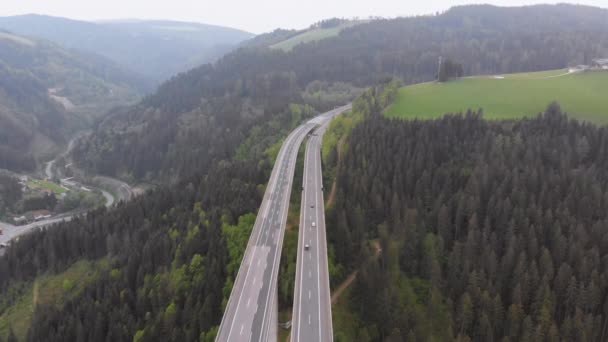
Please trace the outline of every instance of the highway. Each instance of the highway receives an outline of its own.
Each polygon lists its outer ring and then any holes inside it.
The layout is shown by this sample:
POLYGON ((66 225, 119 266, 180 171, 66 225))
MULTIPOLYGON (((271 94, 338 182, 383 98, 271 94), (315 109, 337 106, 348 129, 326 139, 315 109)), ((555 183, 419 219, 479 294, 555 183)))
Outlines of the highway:
POLYGON ((277 341, 277 306, 277 279, 294 173, 299 147, 308 133, 318 125, 324 123, 349 107, 342 107, 323 114, 295 129, 284 142, 278 155, 240 267, 215 341, 277 341))
POLYGON ((329 124, 328 120, 317 129, 313 133, 308 141, 305 156, 302 199, 300 213, 300 221, 293 308, 291 338, 291 342, 308 341, 333 341, 333 335, 329 278, 323 192, 321 153, 322 138, 329 124))

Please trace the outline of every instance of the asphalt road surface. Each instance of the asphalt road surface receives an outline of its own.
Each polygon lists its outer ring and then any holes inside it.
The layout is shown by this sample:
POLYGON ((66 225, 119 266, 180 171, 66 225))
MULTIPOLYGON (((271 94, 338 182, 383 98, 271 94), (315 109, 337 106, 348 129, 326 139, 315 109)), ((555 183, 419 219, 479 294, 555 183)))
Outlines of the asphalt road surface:
POLYGON ((339 112, 346 110, 341 108, 321 115, 295 129, 287 138, 282 146, 276 161, 251 235, 222 320, 216 341, 265 341, 277 341, 277 279, 286 224, 294 172, 299 148, 306 135, 319 124, 326 122, 339 112))
MULTIPOLYGON (((4 222, 0 222, 0 228, 3 232, 0 236, 0 244, 4 245, 9 243, 13 239, 30 232, 34 229, 43 227, 47 226, 64 221, 69 221, 72 217, 71 213, 70 215, 59 215, 55 217, 24 225, 20 226, 15 226, 4 222)), ((0 257, 4 254, 6 248, 0 248, 0 257)))
POLYGON ((278 269, 285 225, 286 221, 295 165, 299 147, 308 132, 313 128, 315 124, 304 124, 289 135, 282 147, 276 160, 275 165, 242 262, 218 334, 217 341, 263 341, 276 340, 276 336, 270 336, 269 331, 273 325, 277 325, 276 318, 271 319, 273 307, 277 305, 275 297, 278 269))
MULTIPOLYGON (((58 215, 50 218, 20 226, 16 226, 11 224, 0 221, 0 230, 3 232, 0 235, 0 245, 7 245, 13 239, 28 233, 34 229, 49 226, 64 221, 69 221, 75 215, 81 214, 84 212, 71 212, 58 215)), ((118 198, 117 200, 128 201, 134 197, 133 191, 128 184, 113 178, 101 176, 96 176, 95 181, 114 190, 118 198)), ((51 180, 54 175, 53 170, 56 160, 62 157, 66 157, 73 148, 75 143, 82 135, 82 133, 70 140, 66 151, 53 160, 47 163, 45 170, 45 175, 51 180)), ((99 189, 106 200, 105 206, 109 208, 113 206, 115 202, 114 196, 105 190, 99 189)), ((5 248, 0 247, 0 257, 5 253, 5 248)), ((91 184, 86 186, 92 188, 91 184)))
POLYGON ((109 189, 115 193, 117 197, 116 201, 129 201, 134 197, 134 193, 131 187, 126 183, 117 179, 105 176, 96 176, 92 179, 94 183, 109 189))
POLYGON ((326 113, 296 128, 287 138, 283 144, 277 158, 251 235, 220 326, 216 341, 265 341, 277 341, 277 278, 294 172, 299 146, 308 133, 319 124, 323 124, 337 113, 344 111, 346 106, 326 113))
POLYGON ((333 333, 327 251, 322 175, 321 150, 322 138, 329 123, 329 121, 314 131, 307 143, 304 166, 303 187, 297 258, 292 320, 291 341, 296 342, 317 341, 322 342, 333 341, 333 333))

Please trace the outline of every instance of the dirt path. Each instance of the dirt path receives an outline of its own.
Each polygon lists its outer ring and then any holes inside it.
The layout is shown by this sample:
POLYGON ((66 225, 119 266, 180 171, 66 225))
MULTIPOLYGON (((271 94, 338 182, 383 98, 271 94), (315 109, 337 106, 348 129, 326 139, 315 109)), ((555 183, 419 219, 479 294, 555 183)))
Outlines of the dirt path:
POLYGON ((338 300, 345 290, 350 287, 356 278, 358 271, 354 271, 348 276, 346 280, 342 282, 334 292, 332 293, 331 300, 332 305, 336 304, 338 300))
MULTIPOLYGON (((340 284, 336 290, 332 293, 331 300, 332 305, 336 304, 343 292, 350 287, 356 278, 358 273, 358 270, 353 272, 340 284)), ((371 242, 375 250, 374 257, 377 258, 379 257, 382 251, 380 244, 378 240, 375 240, 371 242)))
POLYGON ((581 72, 583 70, 569 70, 566 72, 561 74, 550 76, 545 77, 542 79, 550 79, 555 78, 562 77, 577 73, 581 72))
POLYGON ((36 281, 34 282, 33 293, 33 305, 34 309, 36 307, 38 303, 39 293, 39 288, 38 281, 36 281))

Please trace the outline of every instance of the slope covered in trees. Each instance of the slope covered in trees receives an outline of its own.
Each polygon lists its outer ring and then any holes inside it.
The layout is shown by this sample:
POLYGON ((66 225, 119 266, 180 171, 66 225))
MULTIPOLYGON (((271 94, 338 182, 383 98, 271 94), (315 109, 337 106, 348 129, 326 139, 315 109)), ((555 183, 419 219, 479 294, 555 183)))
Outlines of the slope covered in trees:
POLYGON ((35 159, 45 155, 52 154, 57 146, 63 144, 74 130, 88 126, 113 106, 130 104, 136 101, 145 87, 145 81, 136 75, 99 56, 89 55, 67 50, 49 42, 21 36, 0 30, 0 168, 16 170, 32 170, 35 166, 35 159))
POLYGON ((110 260, 110 267, 99 275, 97 281, 87 286, 62 306, 40 305, 36 307, 31 328, 28 334, 28 341, 133 341, 136 335, 138 341, 209 341, 204 336, 222 319, 222 302, 226 296, 224 288, 228 276, 227 267, 230 260, 222 226, 236 223, 239 216, 256 210, 261 198, 256 186, 267 175, 252 165, 237 162, 215 167, 208 177, 197 177, 174 188, 158 190, 111 211, 104 209, 89 213, 87 217, 21 238, 0 260, 0 313, 18 300, 25 289, 22 284, 26 284, 39 274, 61 272, 78 260, 110 260))
MULTIPOLYGON (((306 103, 302 93, 310 84, 321 81, 331 84, 338 82, 358 87, 373 85, 387 77, 396 77, 407 83, 435 79, 439 56, 467 62, 463 67, 465 74, 496 73, 552 69, 585 62, 608 51, 608 10, 578 6, 559 5, 526 7, 513 9, 484 6, 459 7, 437 16, 379 20, 342 30, 338 36, 296 46, 290 53, 258 46, 245 47, 227 55, 214 65, 205 65, 176 77, 162 85, 158 92, 136 106, 120 112, 97 127, 94 135, 74 152, 77 161, 88 169, 135 179, 180 177, 191 170, 209 164, 219 156, 229 154, 230 149, 217 149, 217 145, 230 146, 229 141, 242 139, 238 132, 247 129, 253 120, 280 115, 289 103, 306 103)), ((315 103, 320 109, 324 105, 315 103)))
POLYGON ((361 323, 357 335, 361 340, 422 341, 426 340, 491 341, 605 341, 608 321, 608 243, 608 158, 608 129, 570 120, 554 104, 536 118, 519 121, 485 122, 479 113, 452 115, 430 121, 401 121, 372 116, 356 127, 349 136, 348 149, 338 168, 336 205, 328 216, 328 233, 338 262, 351 268, 362 266, 353 290, 352 308, 361 323), (382 251, 379 258, 373 258, 369 242, 377 238, 382 251))
MULTIPOLYGON (((314 112, 300 93, 315 81, 366 86, 393 74, 408 82, 435 77, 438 54, 453 51, 455 61, 472 61, 466 72, 499 72, 545 68, 579 59, 579 50, 594 54, 605 47, 605 10, 558 6, 520 9, 508 20, 484 21, 485 11, 511 15, 511 10, 472 6, 431 17, 378 21, 344 30, 338 37, 299 46, 289 53, 261 48, 246 48, 230 54, 214 65, 206 65, 172 79, 138 105, 117 111, 97 127, 95 134, 74 152, 79 162, 87 168, 137 178, 176 179, 173 187, 161 187, 111 212, 101 209, 77 220, 22 238, 0 258, 0 311, 20 297, 24 286, 41 274, 61 272, 77 261, 108 259, 112 268, 62 307, 37 306, 34 313, 35 327, 28 332, 31 341, 178 341, 213 340, 240 256, 238 242, 245 242, 248 226, 259 205, 272 160, 265 153, 282 135, 314 112), (570 26, 556 25, 555 17, 576 18, 570 26), (548 13, 546 22, 537 20, 540 13, 548 13), (482 36, 473 35, 480 27, 487 28, 482 36), (508 64, 495 63, 510 55, 508 64), (498 49, 502 44, 522 47, 498 49)), ((557 114, 518 123, 488 123, 473 117, 427 122, 403 122, 374 118, 356 127, 337 171, 339 184, 334 213, 329 213, 335 259, 349 270, 357 263, 364 265, 354 291, 354 310, 362 320, 357 336, 379 341, 385 337, 446 340, 459 334, 479 340, 508 335, 512 341, 557 333, 571 340, 592 338, 605 317, 602 306, 589 306, 597 288, 606 289, 605 270, 597 266, 606 253, 601 228, 605 215, 602 149, 606 130, 570 122, 557 114), (565 263, 563 277, 574 280, 576 304, 571 305, 550 296, 565 293, 548 274, 547 249, 556 275, 565 263), (367 258, 366 241, 378 237, 382 251, 379 259, 367 258), (438 223, 442 204, 447 208, 447 218, 438 223), (594 208, 591 217, 582 216, 587 209, 594 208)), ((396 93, 369 90, 356 105, 377 115, 396 93)))
POLYGON ((273 145, 312 113, 310 109, 293 106, 289 109, 292 114, 256 125, 247 138, 248 143, 241 145, 237 154, 213 165, 205 173, 197 172, 170 187, 161 187, 113 210, 99 209, 82 218, 22 237, 9 248, 0 260, 0 315, 21 300, 32 282, 40 276, 61 273, 80 260, 109 262, 109 267, 101 271, 95 282, 87 285, 62 305, 39 305, 35 307, 32 325, 29 332, 21 332, 32 341, 213 341, 219 323, 253 224, 274 160, 273 145))

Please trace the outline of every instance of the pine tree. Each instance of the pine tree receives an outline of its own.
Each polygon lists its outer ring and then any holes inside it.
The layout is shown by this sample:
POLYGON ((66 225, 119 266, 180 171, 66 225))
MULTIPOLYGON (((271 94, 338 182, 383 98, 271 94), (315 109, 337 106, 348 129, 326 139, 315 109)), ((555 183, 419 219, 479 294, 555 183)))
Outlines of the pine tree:
POLYGON ((14 333, 12 326, 9 326, 9 332, 7 338, 7 342, 18 342, 18 340, 14 333))

